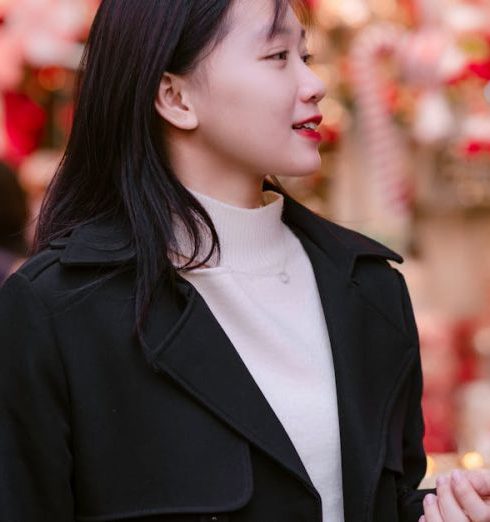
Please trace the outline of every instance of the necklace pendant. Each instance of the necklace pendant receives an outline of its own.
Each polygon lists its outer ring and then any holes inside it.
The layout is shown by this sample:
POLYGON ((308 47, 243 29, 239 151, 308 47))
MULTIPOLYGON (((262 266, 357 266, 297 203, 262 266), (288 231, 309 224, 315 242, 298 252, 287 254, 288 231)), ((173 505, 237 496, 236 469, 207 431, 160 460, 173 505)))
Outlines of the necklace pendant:
POLYGON ((284 271, 281 271, 278 275, 279 278, 281 282, 285 284, 289 283, 290 279, 289 275, 284 271))

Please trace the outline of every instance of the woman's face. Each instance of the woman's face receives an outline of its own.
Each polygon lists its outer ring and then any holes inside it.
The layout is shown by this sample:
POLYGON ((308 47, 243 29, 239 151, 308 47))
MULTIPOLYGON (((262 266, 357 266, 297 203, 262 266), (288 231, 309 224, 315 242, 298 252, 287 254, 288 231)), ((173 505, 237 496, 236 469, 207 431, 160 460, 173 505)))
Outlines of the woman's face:
POLYGON ((199 142, 215 154, 232 169, 258 176, 272 175, 295 176, 310 174, 320 167, 320 156, 318 152, 319 141, 307 136, 308 132, 295 130, 293 125, 319 114, 318 103, 325 95, 325 85, 311 70, 305 61, 308 55, 303 28, 289 5, 282 30, 272 41, 267 41, 267 32, 271 24, 273 15, 273 2, 261 0, 236 0, 230 13, 230 31, 225 38, 208 57, 204 59, 193 74, 202 80, 193 82, 191 89, 193 104, 199 123, 195 131, 199 136, 199 142))

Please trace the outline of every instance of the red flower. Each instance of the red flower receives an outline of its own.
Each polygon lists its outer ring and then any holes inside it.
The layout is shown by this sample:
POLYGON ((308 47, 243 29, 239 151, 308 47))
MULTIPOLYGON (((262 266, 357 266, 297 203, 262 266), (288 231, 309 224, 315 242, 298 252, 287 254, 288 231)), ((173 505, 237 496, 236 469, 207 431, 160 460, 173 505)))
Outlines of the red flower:
POLYGON ((461 144, 461 152, 466 156, 475 156, 486 153, 490 155, 490 141, 474 140, 470 140, 461 144))
POLYGON ((322 137, 322 141, 327 144, 333 145, 338 143, 340 138, 340 134, 339 130, 333 127, 330 127, 326 125, 322 125, 319 127, 319 131, 322 137))
POLYGON ((24 94, 12 92, 4 93, 5 113, 5 127, 8 140, 3 159, 17 167, 24 157, 28 155, 36 149, 40 145, 46 121, 46 114, 44 110, 32 100, 24 94))
POLYGON ((490 60, 484 62, 473 62, 468 64, 467 69, 475 75, 483 80, 490 81, 490 60))

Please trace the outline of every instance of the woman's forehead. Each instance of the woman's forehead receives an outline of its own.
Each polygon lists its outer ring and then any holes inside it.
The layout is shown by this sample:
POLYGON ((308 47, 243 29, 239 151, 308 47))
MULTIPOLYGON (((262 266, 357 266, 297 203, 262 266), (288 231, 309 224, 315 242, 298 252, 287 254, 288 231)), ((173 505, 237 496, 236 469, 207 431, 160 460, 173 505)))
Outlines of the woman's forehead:
POLYGON ((236 0, 230 13, 230 34, 233 33, 237 36, 242 36, 258 44, 264 44, 273 39, 279 37, 296 37, 304 39, 306 35, 306 31, 299 21, 290 5, 289 0, 283 0, 281 5, 283 10, 279 12, 279 16, 271 35, 271 30, 273 26, 277 8, 275 0, 236 0))

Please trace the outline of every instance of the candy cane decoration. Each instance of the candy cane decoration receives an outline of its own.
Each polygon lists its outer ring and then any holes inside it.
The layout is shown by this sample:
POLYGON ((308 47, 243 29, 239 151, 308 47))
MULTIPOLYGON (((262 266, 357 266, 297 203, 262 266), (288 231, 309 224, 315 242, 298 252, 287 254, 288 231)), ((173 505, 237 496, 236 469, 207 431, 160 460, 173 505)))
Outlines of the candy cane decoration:
POLYGON ((383 54, 395 54, 405 31, 391 24, 380 24, 364 28, 354 41, 350 56, 353 88, 358 110, 360 127, 373 175, 375 204, 374 212, 379 218, 395 220, 398 224, 408 222, 410 215, 411 185, 407 175, 408 153, 406 143, 400 130, 395 124, 383 94, 385 87, 383 80, 376 74, 379 57, 383 54))

